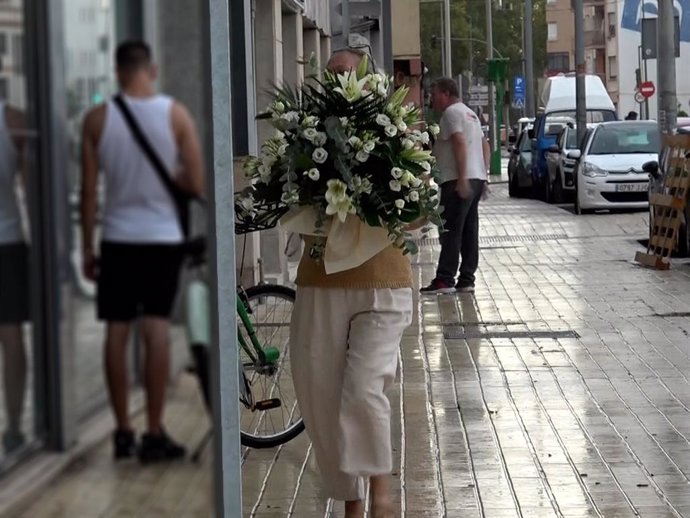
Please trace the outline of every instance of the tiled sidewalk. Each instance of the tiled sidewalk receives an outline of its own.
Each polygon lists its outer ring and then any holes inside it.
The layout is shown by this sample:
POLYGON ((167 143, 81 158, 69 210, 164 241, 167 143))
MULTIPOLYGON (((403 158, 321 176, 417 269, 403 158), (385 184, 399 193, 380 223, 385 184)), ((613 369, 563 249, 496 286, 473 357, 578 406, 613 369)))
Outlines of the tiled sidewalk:
MULTIPOLYGON (((658 272, 638 267, 631 261, 647 228, 645 213, 575 216, 571 212, 534 201, 508 199, 504 185, 496 185, 482 209, 482 253, 476 295, 446 295, 420 298, 415 322, 404 337, 400 362, 400 383, 390 395, 393 403, 396 492, 403 516, 410 518, 599 517, 690 517, 690 267, 678 261, 671 272, 658 272)), ((108 443, 81 460, 20 516, 28 517, 99 516, 210 516, 211 467, 208 453, 200 467, 190 463, 141 469, 135 464, 113 466, 108 443)), ((308 438, 304 435, 276 450, 244 451, 244 516, 308 518, 343 515, 322 496, 308 438)), ((194 380, 185 375, 172 395, 169 417, 171 431, 190 445, 202 437, 207 422, 194 380)), ((427 283, 432 277, 438 248, 432 240, 416 259, 416 283, 427 283)))

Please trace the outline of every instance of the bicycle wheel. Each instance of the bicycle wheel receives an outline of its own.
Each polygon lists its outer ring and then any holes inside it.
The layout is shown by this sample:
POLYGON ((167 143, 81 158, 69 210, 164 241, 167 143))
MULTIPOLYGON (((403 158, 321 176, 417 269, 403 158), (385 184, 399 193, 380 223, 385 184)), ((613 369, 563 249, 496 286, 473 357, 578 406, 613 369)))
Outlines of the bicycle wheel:
POLYGON ((289 328, 295 297, 295 290, 287 287, 275 285, 259 285, 247 289, 245 302, 253 330, 263 351, 256 351, 249 337, 252 330, 239 321, 238 326, 254 357, 254 361, 241 346, 239 351, 248 388, 251 392, 252 406, 246 401, 240 402, 241 432, 241 441, 243 445, 255 448, 267 448, 274 447, 289 441, 305 429, 297 403, 293 382, 289 351, 289 328))

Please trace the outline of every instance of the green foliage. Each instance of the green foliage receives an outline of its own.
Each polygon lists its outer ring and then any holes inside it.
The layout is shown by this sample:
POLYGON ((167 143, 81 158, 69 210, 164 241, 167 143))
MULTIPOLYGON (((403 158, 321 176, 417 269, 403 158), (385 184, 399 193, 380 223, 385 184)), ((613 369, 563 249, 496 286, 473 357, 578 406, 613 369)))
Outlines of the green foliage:
MULTIPOLYGON (((460 41, 452 41, 452 64, 453 74, 456 78, 461 73, 471 72, 475 77, 486 77, 487 72, 486 23, 485 0, 451 0, 451 33, 454 38, 464 38, 460 41)), ((502 56, 509 59, 509 77, 522 73, 522 28, 523 2, 516 0, 502 2, 509 7, 501 9, 494 3, 492 31, 496 58, 502 56)), ((442 56, 443 40, 442 12, 443 4, 439 3, 424 3, 420 5, 422 59, 428 69, 431 78, 440 77, 442 73, 442 56)), ((533 0, 533 28, 534 70, 537 77, 541 76, 545 68, 546 60, 546 19, 545 12, 546 0, 533 0)))

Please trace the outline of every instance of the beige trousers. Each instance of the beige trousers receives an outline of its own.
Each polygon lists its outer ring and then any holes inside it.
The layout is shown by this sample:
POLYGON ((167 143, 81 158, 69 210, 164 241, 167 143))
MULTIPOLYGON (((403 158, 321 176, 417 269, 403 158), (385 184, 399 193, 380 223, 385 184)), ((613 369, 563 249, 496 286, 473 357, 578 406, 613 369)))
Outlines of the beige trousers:
POLYGON ((399 346, 404 329, 412 322, 412 289, 351 289, 299 287, 292 317, 290 346, 292 371, 299 407, 312 442, 317 462, 328 496, 337 500, 355 500, 364 498, 366 477, 390 473, 392 469, 392 453, 390 423, 390 403, 384 392, 395 379, 399 346))

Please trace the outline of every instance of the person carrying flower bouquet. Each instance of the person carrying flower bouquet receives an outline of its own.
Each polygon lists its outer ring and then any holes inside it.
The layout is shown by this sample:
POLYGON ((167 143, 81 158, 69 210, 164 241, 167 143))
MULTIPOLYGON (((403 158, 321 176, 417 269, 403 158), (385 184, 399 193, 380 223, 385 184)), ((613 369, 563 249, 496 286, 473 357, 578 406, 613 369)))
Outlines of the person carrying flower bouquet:
POLYGON ((411 128, 419 123, 419 110, 403 103, 407 88, 391 93, 391 79, 371 70, 366 56, 353 48, 333 53, 323 80, 300 86, 298 93, 280 89, 266 116, 278 132, 262 146, 262 155, 249 159, 246 169, 252 185, 237 198, 236 213, 257 222, 284 209, 287 213, 281 220, 282 229, 303 235, 305 244, 296 279, 297 295, 292 315, 290 344, 291 366, 298 404, 312 443, 327 497, 345 502, 346 518, 363 518, 365 509, 366 483, 370 483, 371 518, 393 518, 396 514, 389 487, 393 465, 390 422, 392 412, 385 391, 395 380, 401 336, 412 320, 413 303, 411 263, 405 254, 415 250, 406 229, 419 218, 439 223, 437 187, 429 180, 434 164, 430 152, 421 149, 430 139, 429 132, 411 128))

